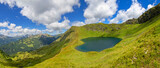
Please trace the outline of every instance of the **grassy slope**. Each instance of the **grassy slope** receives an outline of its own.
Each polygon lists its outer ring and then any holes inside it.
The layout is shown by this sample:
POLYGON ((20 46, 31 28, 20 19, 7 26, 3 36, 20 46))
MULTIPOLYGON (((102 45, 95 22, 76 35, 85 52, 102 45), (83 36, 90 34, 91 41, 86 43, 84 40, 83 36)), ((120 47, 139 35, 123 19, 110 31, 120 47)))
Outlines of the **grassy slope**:
POLYGON ((8 60, 6 60, 7 56, 1 51, 0 52, 0 68, 16 68, 14 67, 8 66, 1 63, 7 63, 8 60))
MULTIPOLYGON (((28 52, 22 52, 18 53, 13 57, 11 57, 7 58, 12 60, 12 61, 5 63, 7 65, 17 67, 26 67, 31 66, 44 61, 45 60, 54 56, 60 52, 61 48, 62 48, 66 45, 63 44, 67 42, 67 39, 66 41, 64 40, 59 39, 59 41, 55 41, 49 45, 47 46, 45 46, 41 48, 34 51, 28 52)), ((62 37, 62 39, 66 39, 64 38, 62 37)), ((68 32, 69 34, 71 33, 69 32, 68 32)), ((65 35, 66 37, 66 34, 65 35)))
POLYGON ((160 56, 158 55, 160 51, 157 50, 160 49, 159 45, 160 33, 159 28, 160 30, 160 15, 145 23, 141 24, 126 24, 122 25, 110 24, 101 24, 103 23, 98 24, 94 24, 88 25, 81 27, 77 27, 71 28, 75 31, 69 35, 66 39, 70 39, 70 42, 65 44, 69 46, 67 46, 63 48, 59 54, 52 58, 46 60, 42 62, 31 67, 39 68, 52 67, 65 67, 63 68, 70 67, 79 67, 79 68, 83 67, 87 68, 88 67, 97 67, 97 68, 101 67, 105 68, 106 67, 114 67, 118 66, 123 67, 127 66, 133 67, 137 67, 135 66, 141 67, 145 66, 147 67, 158 66, 160 62, 158 61, 160 56), (116 37, 124 39, 114 47, 109 49, 106 49, 100 52, 81 52, 76 50, 75 47, 85 43, 80 40, 89 37, 116 37), (102 30, 103 28, 102 29, 94 28, 98 26, 96 25, 100 25, 100 27, 104 26, 108 28, 103 30, 105 31, 96 31, 98 30, 102 30), (90 27, 91 30, 89 30, 85 27, 90 27), (145 54, 146 52, 147 50, 147 54, 145 54), (148 59, 147 61, 144 59, 148 59), (135 60, 132 59, 134 58, 135 60), (153 53, 153 57, 152 55, 153 53))
POLYGON ((121 68, 128 67, 137 67, 152 68, 156 68, 160 67, 160 30, 159 32, 160 28, 160 17, 159 20, 154 23, 154 25, 150 25, 149 27, 145 29, 146 31, 144 33, 139 36, 137 36, 139 37, 127 46, 133 47, 128 50, 129 51, 124 52, 124 54, 117 59, 119 60, 114 61, 114 65, 113 63, 112 67, 123 67, 121 68))

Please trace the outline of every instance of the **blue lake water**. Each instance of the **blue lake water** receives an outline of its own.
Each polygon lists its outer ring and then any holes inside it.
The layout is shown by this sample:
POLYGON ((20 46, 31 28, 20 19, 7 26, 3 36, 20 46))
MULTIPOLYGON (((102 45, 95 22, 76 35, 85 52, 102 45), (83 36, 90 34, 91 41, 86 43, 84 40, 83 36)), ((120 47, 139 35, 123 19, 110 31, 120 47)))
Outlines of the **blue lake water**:
POLYGON ((117 43, 121 41, 121 39, 120 38, 106 37, 107 38, 99 37, 90 37, 92 38, 88 38, 81 40, 85 43, 84 44, 76 47, 77 50, 84 52, 95 51, 99 52, 105 49, 114 47, 117 43))

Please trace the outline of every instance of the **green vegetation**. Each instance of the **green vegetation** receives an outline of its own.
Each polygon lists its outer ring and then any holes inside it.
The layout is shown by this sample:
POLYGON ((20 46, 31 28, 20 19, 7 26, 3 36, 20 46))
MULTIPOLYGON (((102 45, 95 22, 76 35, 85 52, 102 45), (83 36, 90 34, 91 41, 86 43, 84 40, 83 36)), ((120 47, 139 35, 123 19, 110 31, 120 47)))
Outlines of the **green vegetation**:
POLYGON ((13 42, 14 42, 20 39, 21 39, 25 37, 11 37, 5 36, 0 34, 0 46, 13 42))
POLYGON ((45 34, 43 35, 37 35, 31 36, 27 38, 19 40, 20 41, 12 42, 11 43, 1 46, 0 49, 2 50, 7 54, 12 55, 18 53, 16 52, 20 52, 31 51, 42 47, 48 45, 58 38, 59 37, 55 38, 54 36, 50 36, 50 35, 45 34))
POLYGON ((12 67, 7 65, 4 65, 11 60, 7 60, 8 57, 4 52, 0 51, 0 68, 14 68, 16 67, 12 67))
POLYGON ((123 23, 124 24, 134 24, 138 23, 138 20, 134 18, 132 19, 130 19, 123 23))
MULTIPOLYGON (((113 68, 142 68, 156 68, 160 67, 160 18, 160 14, 155 15, 157 16, 147 16, 143 18, 147 21, 140 24, 136 23, 116 24, 105 24, 101 23, 95 24, 90 24, 80 27, 73 27, 66 32, 58 39, 52 43, 48 46, 45 46, 41 48, 34 51, 26 52, 19 52, 13 57, 9 57, 2 53, 0 53, 0 59, 2 59, 0 65, 5 68, 7 66, 21 67, 34 68, 113 68), (122 41, 112 48, 106 49, 100 52, 82 52, 75 49, 74 48, 85 43, 81 40, 84 39, 88 38, 91 37, 113 37, 120 38, 123 40, 122 41)), ((151 11, 147 14, 152 15, 152 11, 154 13, 154 11, 150 10, 148 10, 151 11)), ((32 41, 29 43, 27 41, 22 43, 27 44, 28 44, 32 43, 32 41)), ((20 46, 21 49, 25 49, 24 46, 20 46)), ((144 16, 148 11, 147 12, 143 14, 144 16)), ((29 46, 32 47, 32 45, 29 46)))
POLYGON ((143 14, 138 18, 138 23, 144 23, 153 18, 160 14, 160 2, 158 5, 150 9, 143 14))
POLYGON ((141 15, 138 19, 133 19, 135 18, 131 19, 130 19, 123 23, 126 24, 141 24, 146 22, 160 14, 160 2, 158 5, 150 9, 141 15))
POLYGON ((157 32, 158 30, 160 25, 160 16, 153 18, 152 20, 142 24, 126 24, 122 25, 112 24, 101 24, 103 23, 96 24, 92 24, 81 27, 75 27, 71 29, 75 30, 65 39, 70 39, 70 42, 65 44, 69 45, 62 49, 60 53, 54 57, 46 60, 42 62, 30 67, 40 67, 38 68, 53 67, 60 68, 62 67, 67 68, 71 67, 76 68, 88 68, 92 67, 99 68, 105 68, 116 67, 114 68, 121 67, 123 68, 128 67, 134 68, 137 67, 144 67, 155 68, 160 65, 159 58, 159 46, 160 34, 157 32), (81 52, 76 50, 75 47, 76 47, 84 43, 80 40, 89 37, 116 37, 124 39, 114 47, 109 49, 106 49, 100 52, 81 52), (133 57, 138 59, 134 59, 132 65, 132 61, 133 57), (154 32, 156 35, 152 34, 152 31, 156 31, 154 32), (157 28, 157 31, 155 30, 152 29, 155 28, 157 28), (152 44, 153 45, 148 45, 148 44, 152 44), (108 27, 107 28, 107 29, 104 28, 108 27))

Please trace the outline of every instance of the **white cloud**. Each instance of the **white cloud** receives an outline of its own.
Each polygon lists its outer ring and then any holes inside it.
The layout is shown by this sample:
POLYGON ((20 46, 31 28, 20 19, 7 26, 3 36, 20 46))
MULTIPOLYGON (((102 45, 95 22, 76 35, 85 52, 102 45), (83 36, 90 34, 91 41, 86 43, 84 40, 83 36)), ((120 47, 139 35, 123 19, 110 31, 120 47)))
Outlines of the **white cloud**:
POLYGON ((49 30, 50 33, 52 29, 56 30, 57 31, 62 31, 64 29, 68 29, 72 26, 69 25, 70 21, 65 17, 64 16, 64 21, 60 23, 58 22, 51 23, 47 25, 47 27, 49 30))
POLYGON ((147 10, 148 10, 153 7, 154 7, 157 1, 158 0, 154 0, 156 1, 152 4, 149 4, 147 8, 147 10))
POLYGON ((8 27, 8 22, 3 22, 5 23, 0 23, 0 27, 8 27))
POLYGON ((14 29, 16 25, 12 23, 11 22, 10 26, 7 27, 10 29, 14 29))
POLYGON ((66 29, 66 27, 63 27, 67 24, 62 23, 64 22, 59 22, 59 19, 60 21, 62 15, 66 13, 73 12, 73 6, 80 6, 79 1, 80 0, 0 0, 0 3, 9 4, 10 7, 16 6, 23 9, 21 11, 20 13, 24 16, 25 16, 31 20, 39 24, 42 24, 51 29, 51 25, 53 26, 52 30, 55 31, 53 30, 62 29, 66 29), (61 26, 62 24, 63 26, 61 26))
POLYGON ((7 35, 8 37, 8 35, 10 31, 11 30, 1 29, 0 32, 0 34, 7 35))
POLYGON ((105 19, 106 18, 110 17, 116 13, 117 9, 118 5, 117 7, 116 0, 86 0, 84 1, 88 3, 88 7, 85 9, 84 16, 86 18, 85 23, 89 24, 92 23, 103 22, 105 19))
POLYGON ((148 10, 153 7, 154 7, 154 4, 149 4, 147 10, 148 10))
POLYGON ((77 22, 73 22, 72 26, 82 26, 86 24, 84 22, 76 21, 77 22))
POLYGON ((14 7, 15 3, 14 1, 16 0, 0 0, 0 3, 8 4, 10 7, 14 7))
POLYGON ((0 34, 2 34, 8 36, 19 36, 28 35, 26 34, 31 35, 38 34, 42 33, 42 31, 37 29, 34 29, 22 28, 22 26, 16 26, 16 24, 11 23, 11 24, 8 22, 3 22, 1 23, 0 21, 0 27, 8 28, 6 29, 0 29, 0 34))
POLYGON ((154 6, 154 5, 149 4, 147 9, 146 9, 143 7, 141 5, 137 0, 132 0, 132 4, 130 8, 125 11, 126 10, 119 10, 117 16, 109 21, 111 22, 109 23, 119 23, 124 22, 129 19, 136 18, 137 18, 141 15, 147 10, 154 6))

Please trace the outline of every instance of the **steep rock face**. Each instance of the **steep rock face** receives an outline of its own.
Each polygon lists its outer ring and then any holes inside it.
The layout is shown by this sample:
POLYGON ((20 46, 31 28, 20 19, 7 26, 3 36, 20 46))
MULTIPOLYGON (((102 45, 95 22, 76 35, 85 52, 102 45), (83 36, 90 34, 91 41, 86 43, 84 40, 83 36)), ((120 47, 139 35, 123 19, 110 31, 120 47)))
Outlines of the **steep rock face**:
POLYGON ((144 23, 146 22, 152 18, 153 18, 158 15, 160 14, 160 2, 158 5, 150 9, 143 14, 138 18, 138 23, 141 23, 139 24, 144 23))

